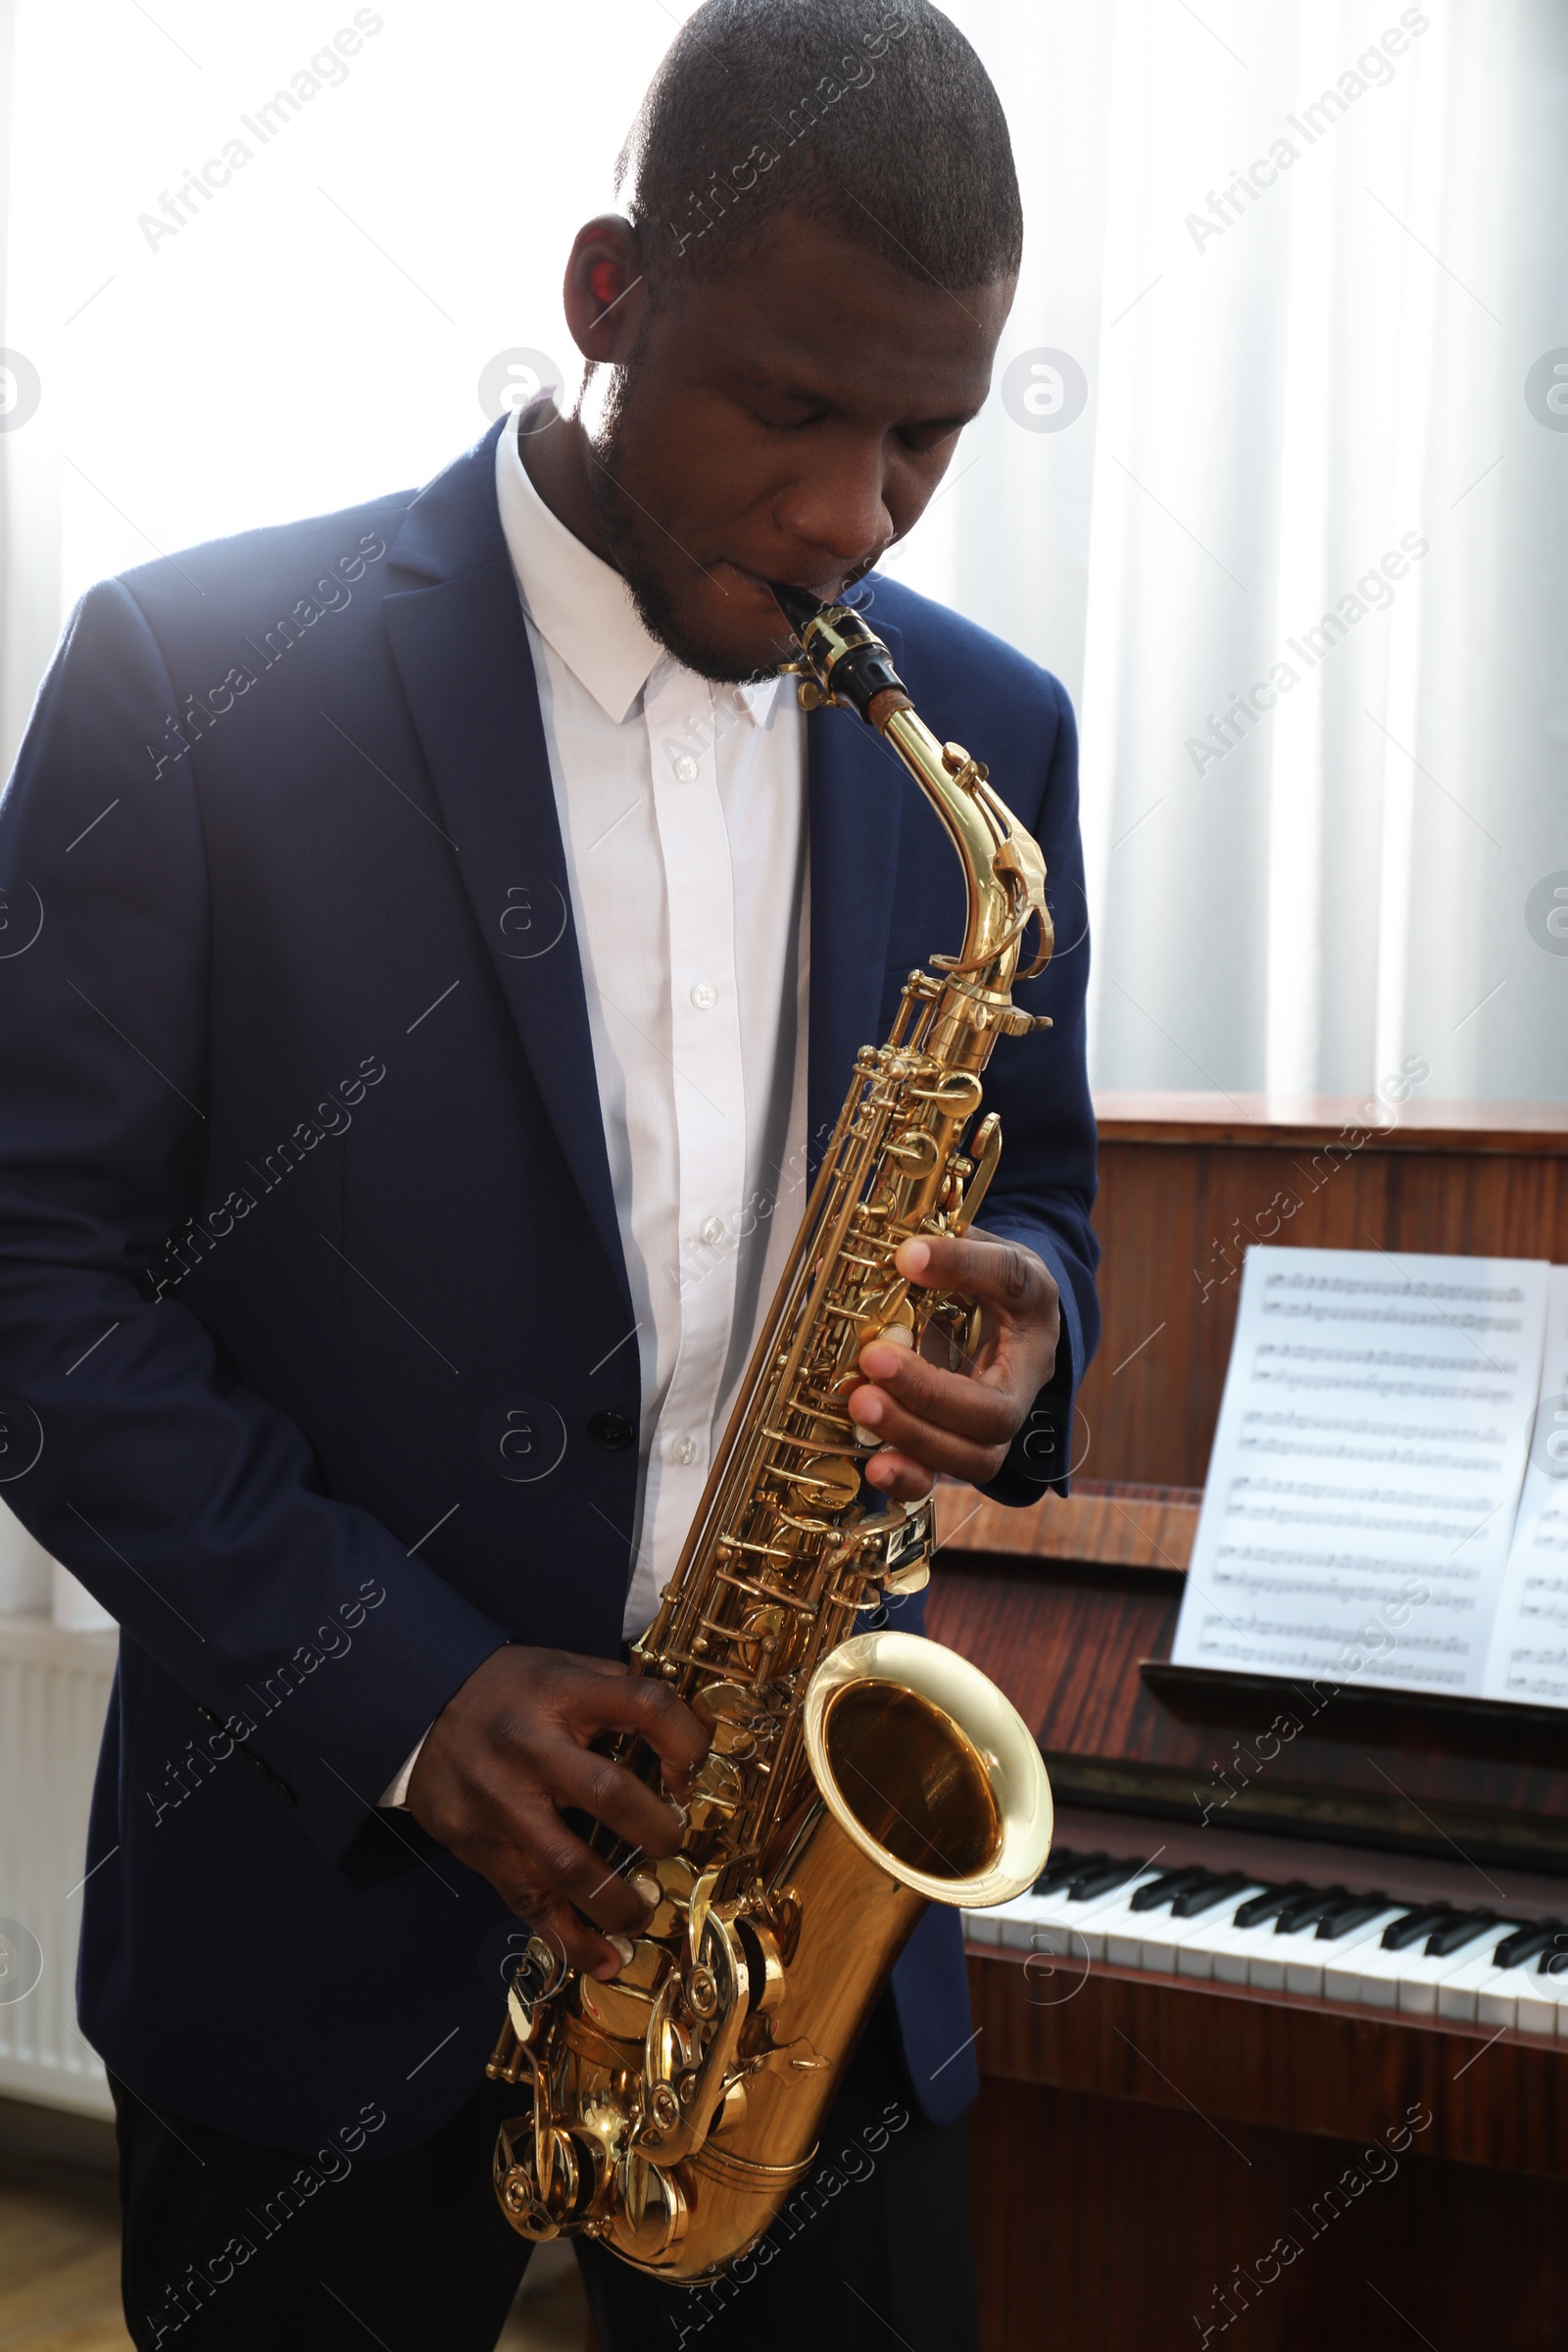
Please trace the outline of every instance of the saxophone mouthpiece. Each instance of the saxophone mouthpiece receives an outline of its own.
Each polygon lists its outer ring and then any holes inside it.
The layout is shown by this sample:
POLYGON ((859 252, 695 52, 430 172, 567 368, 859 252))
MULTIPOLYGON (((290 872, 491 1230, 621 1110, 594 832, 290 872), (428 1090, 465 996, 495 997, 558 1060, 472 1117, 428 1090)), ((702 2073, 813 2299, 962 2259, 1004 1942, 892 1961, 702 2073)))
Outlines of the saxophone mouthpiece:
POLYGON ((813 686, 819 702, 835 703, 852 710, 880 730, 897 710, 909 707, 909 700, 886 647, 858 611, 837 603, 821 604, 812 591, 774 581, 768 585, 805 653, 808 677, 801 695, 806 708, 815 708, 808 695, 813 686))
POLYGON ((811 592, 787 583, 770 582, 770 587, 774 596, 797 638, 804 638, 805 627, 821 609, 820 600, 811 592))

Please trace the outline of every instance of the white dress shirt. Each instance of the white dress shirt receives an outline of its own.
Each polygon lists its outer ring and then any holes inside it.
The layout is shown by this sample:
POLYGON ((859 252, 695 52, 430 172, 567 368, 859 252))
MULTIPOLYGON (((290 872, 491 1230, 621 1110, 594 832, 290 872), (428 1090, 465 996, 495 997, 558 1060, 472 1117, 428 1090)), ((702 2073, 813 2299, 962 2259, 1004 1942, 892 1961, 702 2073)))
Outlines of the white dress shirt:
POLYGON ((746 687, 715 685, 681 665, 646 631, 621 576, 589 551, 543 504, 520 462, 514 419, 497 444, 497 497, 533 653, 584 978, 598 1090, 641 1362, 641 1468, 638 1535, 622 1631, 630 1638, 645 1629, 676 1562, 756 1331, 804 1208, 807 841, 805 726, 789 679, 746 687))
MULTIPOLYGON (((749 1354, 806 1205, 808 853, 805 724, 788 678, 746 688, 713 684, 681 665, 645 629, 621 576, 593 554, 545 507, 520 462, 514 416, 497 443, 497 496, 532 653, 568 875, 609 1162, 632 1302, 642 1384, 638 1513, 622 1632, 632 1639, 648 1625, 681 1549, 749 1354)), ((417 1748, 381 1801, 401 1803, 417 1748)))

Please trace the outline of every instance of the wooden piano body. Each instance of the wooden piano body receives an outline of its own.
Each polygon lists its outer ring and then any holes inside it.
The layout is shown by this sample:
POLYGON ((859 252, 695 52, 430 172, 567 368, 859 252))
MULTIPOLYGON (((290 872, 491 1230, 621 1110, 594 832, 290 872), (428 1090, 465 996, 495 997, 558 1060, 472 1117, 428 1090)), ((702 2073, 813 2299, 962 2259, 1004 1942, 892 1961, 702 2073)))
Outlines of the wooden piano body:
MULTIPOLYGON (((1250 1242, 1568 1259, 1568 1105, 1371 1105, 1172 1097, 1101 1100, 1103 1342, 1080 1398, 1075 1497, 1013 1514, 946 1489, 929 1630, 983 1664, 1036 1729, 1057 1794, 1057 1845, 1407 1896, 1568 1918, 1568 1716, 1350 1692, 1322 1705, 1287 1742, 1261 1740, 1289 1687, 1158 1673, 1168 1655, 1234 1326, 1242 1252, 1250 1242)), ((1020 1953, 970 1949, 982 2089, 972 2137, 983 2352, 1058 2343, 1103 2352, 1234 2342, 1252 2352, 1286 2348, 1568 2346, 1568 2039, 1116 1968, 1032 1969, 1020 1953), (1359 2151, 1404 2135, 1396 2170, 1355 2164, 1359 2151)))

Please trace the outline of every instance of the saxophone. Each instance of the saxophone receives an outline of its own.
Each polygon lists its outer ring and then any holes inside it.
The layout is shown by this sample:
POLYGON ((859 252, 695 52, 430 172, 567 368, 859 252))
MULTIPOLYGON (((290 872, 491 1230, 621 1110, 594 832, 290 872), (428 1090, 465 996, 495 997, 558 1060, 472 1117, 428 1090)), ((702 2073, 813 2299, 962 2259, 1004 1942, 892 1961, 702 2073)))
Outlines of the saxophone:
MULTIPOLYGON (((978 1119, 982 1072, 996 1040, 1037 1025, 1009 997, 1027 931, 1038 926, 1032 976, 1053 946, 1042 856, 961 746, 940 743, 915 712, 883 644, 856 611, 774 590, 801 646, 799 701, 849 708, 882 733, 944 822, 967 877, 968 916, 962 951, 909 976, 888 1043, 864 1047, 677 1568, 632 1656, 632 1671, 664 1678, 712 1734, 675 1854, 652 1863, 597 1831, 607 1870, 639 1865, 658 1879, 660 1899, 626 1966, 609 1983, 574 1972, 542 1936, 528 1939, 488 2074, 518 2087, 520 2113, 499 2132, 493 2180, 508 2221, 530 2240, 587 2233, 637 2269, 677 2284, 709 2279, 755 2245, 812 2164, 820 2126, 871 2009, 926 1903, 992 1906, 1027 1888, 1042 1868, 1053 1831, 1049 1782, 1034 1739, 1006 1698, 974 1666, 931 1641, 874 1626, 884 1598, 919 1591, 929 1580, 931 1506, 889 1501, 861 1478, 878 1439, 848 1417, 860 1350, 874 1339, 947 1353, 954 1369, 978 1340, 978 1312, 962 1298, 907 1286, 892 1261, 905 1238, 967 1229, 995 1173, 1003 1142, 995 1113, 978 1119)), ((632 1735, 608 1751, 653 1783, 659 1760, 632 1735)))

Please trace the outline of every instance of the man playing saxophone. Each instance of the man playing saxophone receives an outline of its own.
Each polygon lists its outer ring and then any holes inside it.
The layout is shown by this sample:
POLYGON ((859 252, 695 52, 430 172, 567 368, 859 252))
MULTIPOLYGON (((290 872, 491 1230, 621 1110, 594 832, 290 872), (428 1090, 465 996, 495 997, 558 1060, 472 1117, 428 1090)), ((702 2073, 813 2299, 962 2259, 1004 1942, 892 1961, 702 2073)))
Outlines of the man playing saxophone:
MULTIPOLYGON (((855 591, 929 727, 988 760, 1045 858, 1063 951, 1016 1002, 1051 1024, 1000 1042, 985 1080, 1008 1146, 974 1231, 904 1244, 899 1277, 980 1308, 963 1358, 872 1341, 844 1400, 888 1503, 917 1500, 945 1473, 1020 1503, 1066 1480, 1076 1389, 1097 1337, 1075 736, 1065 694, 1048 673, 875 568, 929 504, 985 394, 1019 267, 1022 215, 1002 108, 969 45, 927 0, 707 0, 673 42, 620 159, 618 205, 576 235, 564 299, 585 369, 575 403, 514 412, 419 494, 204 548, 94 589, 73 618, 0 808, 0 879, 37 891, 47 928, 0 972, 0 1386, 45 1441, 7 1499, 120 1620, 122 1653, 92 1816, 81 1965, 82 2027, 111 2069, 121 2132, 127 2322, 137 2344, 491 2346, 528 2254, 489 2193, 492 2141, 516 2093, 480 2076, 507 1983, 531 1936, 591 1981, 613 1980, 650 1916, 713 1728, 623 1656, 660 1607, 860 1048, 885 1037, 908 970, 963 935, 963 883, 923 800, 873 731, 800 705, 776 586, 810 605, 855 591), (662 1786, 605 1753, 629 1734, 661 1759, 662 1786), (278 610, 301 617, 276 660, 257 651, 278 610), (632 1858, 607 1868, 593 1824, 632 1858), (351 593, 318 627, 328 581, 351 593)), ((587 2243, 581 2255, 604 2352, 641 2345, 974 2343, 962 2119, 976 2081, 955 1916, 931 1911, 908 1943, 823 2129, 823 2160, 880 2133, 871 2175, 813 2200, 750 2286, 697 2304, 587 2243)))

